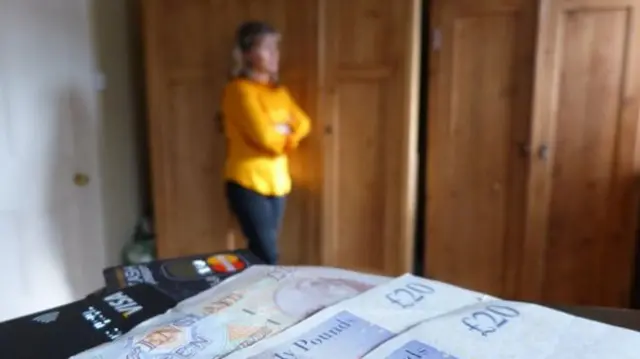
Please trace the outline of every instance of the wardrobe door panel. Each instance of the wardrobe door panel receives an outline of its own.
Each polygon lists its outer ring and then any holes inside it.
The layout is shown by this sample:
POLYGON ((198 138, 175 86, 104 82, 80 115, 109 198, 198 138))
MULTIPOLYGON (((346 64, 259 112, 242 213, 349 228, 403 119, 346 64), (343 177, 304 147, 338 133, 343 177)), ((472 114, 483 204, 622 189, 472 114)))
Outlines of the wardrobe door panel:
POLYGON ((322 95, 321 119, 324 132, 324 182, 322 259, 324 264, 388 274, 397 274, 411 270, 413 252, 414 214, 417 137, 417 93, 419 81, 418 61, 421 2, 417 0, 390 1, 386 0, 320 0, 320 75, 322 95))
POLYGON ((204 0, 171 1, 167 0, 144 1, 145 39, 146 55, 149 131, 149 140, 151 148, 153 198, 156 223, 158 255, 162 258, 171 257, 224 249, 227 220, 226 208, 222 191, 222 165, 224 158, 224 142, 214 120, 215 115, 216 89, 212 80, 215 72, 210 51, 212 11, 210 1, 204 0))
POLYGON ((627 306, 629 302, 635 249, 635 224, 637 215, 638 123, 640 96, 640 0, 542 0, 541 4, 532 139, 533 156, 530 171, 528 216, 525 248, 521 291, 526 298, 564 304, 627 306))
POLYGON ((514 296, 519 264, 519 251, 522 229, 526 159, 524 155, 530 116, 535 20, 535 0, 437 0, 432 2, 431 23, 432 44, 429 68, 428 116, 426 252, 426 274, 431 277, 495 295, 510 297, 514 296))

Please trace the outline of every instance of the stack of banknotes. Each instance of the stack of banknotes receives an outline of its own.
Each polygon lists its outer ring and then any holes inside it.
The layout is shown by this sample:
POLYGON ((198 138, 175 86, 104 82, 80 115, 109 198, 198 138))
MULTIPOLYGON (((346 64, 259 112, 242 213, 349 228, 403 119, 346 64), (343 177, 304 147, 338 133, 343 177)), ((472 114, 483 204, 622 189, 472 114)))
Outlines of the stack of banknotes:
POLYGON ((241 359, 357 359, 361 358, 414 359, 490 359, 508 358, 539 359, 640 358, 640 333, 579 318, 536 305, 505 301, 480 293, 408 274, 395 278, 384 277, 325 267, 292 267, 254 266, 210 289, 184 301, 168 312, 148 320, 116 340, 76 355, 72 359, 214 359, 218 358, 241 359))

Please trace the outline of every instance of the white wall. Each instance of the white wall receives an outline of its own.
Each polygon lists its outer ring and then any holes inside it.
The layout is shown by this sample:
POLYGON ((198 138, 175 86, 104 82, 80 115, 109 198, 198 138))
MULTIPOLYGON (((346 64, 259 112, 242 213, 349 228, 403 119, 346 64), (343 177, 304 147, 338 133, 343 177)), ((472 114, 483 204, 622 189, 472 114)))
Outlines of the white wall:
POLYGON ((129 239, 143 202, 140 179, 143 169, 139 146, 141 114, 139 74, 133 66, 140 53, 131 46, 135 25, 131 26, 128 9, 135 0, 0 0, 0 256, 0 287, 4 291, 0 299, 0 321, 65 303, 82 297, 103 285, 101 271, 105 266, 119 263, 121 246, 129 239), (74 173, 87 173, 91 180, 85 187, 73 184, 74 173), (97 93, 93 76, 104 72, 107 87, 97 93))

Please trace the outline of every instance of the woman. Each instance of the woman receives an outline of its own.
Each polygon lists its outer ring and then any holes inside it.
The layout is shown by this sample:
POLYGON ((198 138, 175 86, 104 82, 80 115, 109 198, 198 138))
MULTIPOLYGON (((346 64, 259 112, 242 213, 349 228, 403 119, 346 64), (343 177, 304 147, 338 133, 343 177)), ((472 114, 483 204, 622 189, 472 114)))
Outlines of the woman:
POLYGON ((237 218, 244 235, 248 240, 249 249, 268 264, 277 264, 278 258, 277 241, 284 212, 286 196, 291 191, 291 181, 288 165, 288 155, 297 148, 300 141, 310 132, 310 122, 308 116, 300 109, 287 90, 278 84, 279 58, 279 34, 270 25, 259 22, 248 22, 238 28, 236 42, 236 52, 239 63, 238 71, 224 90, 222 105, 225 132, 228 142, 228 149, 225 169, 226 193, 231 211, 237 218))

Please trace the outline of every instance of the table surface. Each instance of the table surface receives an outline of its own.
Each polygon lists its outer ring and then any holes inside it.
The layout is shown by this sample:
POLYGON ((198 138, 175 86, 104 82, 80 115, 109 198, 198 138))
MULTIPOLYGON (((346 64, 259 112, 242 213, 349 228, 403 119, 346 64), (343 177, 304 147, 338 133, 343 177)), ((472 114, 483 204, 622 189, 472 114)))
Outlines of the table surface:
POLYGON ((621 327, 637 331, 640 331, 640 310, 625 309, 594 307, 559 306, 549 306, 554 309, 562 311, 570 314, 604 323, 621 327))

